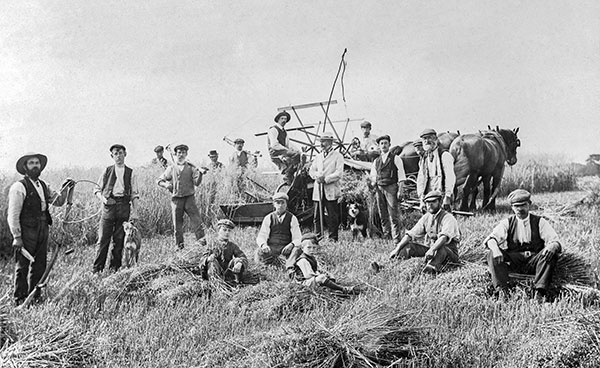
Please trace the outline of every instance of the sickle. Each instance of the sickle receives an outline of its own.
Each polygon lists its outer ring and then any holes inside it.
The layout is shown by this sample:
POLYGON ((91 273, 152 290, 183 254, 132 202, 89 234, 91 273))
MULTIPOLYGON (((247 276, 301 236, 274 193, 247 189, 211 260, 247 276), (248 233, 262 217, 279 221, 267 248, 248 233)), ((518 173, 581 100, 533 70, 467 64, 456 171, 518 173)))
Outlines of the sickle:
MULTIPOLYGON (((60 244, 56 241, 53 240, 54 244, 52 256, 50 262, 47 266, 41 278, 32 291, 21 305, 17 309, 27 308, 32 302, 36 293, 42 288, 45 287, 49 274, 53 267, 58 257, 58 249, 60 244)), ((68 189, 67 200, 67 205, 65 209, 65 215, 61 227, 64 231, 65 226, 65 222, 67 219, 72 206, 72 202, 74 189, 74 186, 68 189)))

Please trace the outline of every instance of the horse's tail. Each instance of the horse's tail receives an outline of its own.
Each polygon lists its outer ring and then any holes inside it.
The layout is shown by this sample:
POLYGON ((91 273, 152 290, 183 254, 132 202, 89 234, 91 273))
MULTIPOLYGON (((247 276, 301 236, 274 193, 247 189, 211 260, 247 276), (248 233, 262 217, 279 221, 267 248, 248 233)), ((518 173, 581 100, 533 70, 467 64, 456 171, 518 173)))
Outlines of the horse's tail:
POLYGON ((456 179, 455 189, 463 185, 466 181, 470 173, 470 165, 468 151, 468 146, 464 145, 461 137, 457 137, 452 143, 450 147, 450 152, 454 159, 454 168, 456 179))

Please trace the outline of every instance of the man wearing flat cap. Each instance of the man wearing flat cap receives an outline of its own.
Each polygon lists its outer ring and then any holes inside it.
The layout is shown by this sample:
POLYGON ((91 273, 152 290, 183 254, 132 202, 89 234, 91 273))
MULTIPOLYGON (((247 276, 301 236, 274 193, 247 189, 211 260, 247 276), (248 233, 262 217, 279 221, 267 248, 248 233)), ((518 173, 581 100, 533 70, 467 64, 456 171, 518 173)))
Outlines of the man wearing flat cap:
POLYGON ((13 239, 16 263, 14 281, 14 299, 16 305, 20 305, 32 291, 36 290, 36 298, 40 298, 39 291, 36 287, 46 269, 48 237, 49 233, 49 225, 52 225, 52 220, 49 210, 50 205, 61 206, 66 202, 68 193, 75 183, 69 178, 65 180, 61 186, 61 191, 57 193, 49 185, 39 178, 47 163, 47 156, 37 153, 28 153, 20 158, 16 164, 17 172, 25 176, 10 187, 8 197, 8 209, 7 220, 13 239))
POLYGON ((456 179, 454 168, 454 158, 448 151, 440 147, 437 134, 435 130, 428 128, 421 133, 420 137, 423 144, 424 154, 423 158, 419 162, 419 170, 417 178, 417 194, 422 203, 422 207, 425 207, 423 200, 426 194, 433 190, 436 190, 442 193, 443 208, 449 212, 451 209, 452 198, 456 179))
POLYGON ((126 149, 122 144, 115 144, 108 148, 115 165, 108 166, 100 176, 94 193, 102 204, 97 251, 93 266, 93 272, 97 273, 104 270, 110 244, 112 237, 113 245, 109 265, 111 270, 116 271, 120 268, 125 235, 123 227, 123 222, 138 218, 138 203, 139 193, 137 176, 132 169, 125 165, 126 149))
POLYGON ((530 213, 530 193, 522 189, 517 189, 509 194, 508 199, 514 214, 508 218, 500 221, 489 236, 484 240, 484 244, 489 248, 487 259, 488 266, 492 279, 493 286, 500 292, 507 290, 509 280, 508 276, 509 272, 522 273, 535 275, 534 284, 536 291, 536 298, 544 298, 550 285, 555 266, 561 249, 561 245, 557 234, 548 221, 540 216, 530 213))
POLYGON ((312 199, 316 202, 314 220, 315 232, 321 235, 323 230, 321 227, 321 217, 325 208, 327 212, 326 220, 329 231, 329 240, 338 241, 338 231, 340 219, 340 208, 337 200, 341 197, 341 179, 343 174, 344 160, 342 154, 338 151, 333 149, 333 134, 329 132, 325 132, 320 137, 321 152, 317 154, 309 169, 309 174, 315 181, 312 199))
POLYGON ((231 165, 237 168, 241 168, 243 169, 247 168, 250 161, 253 157, 249 152, 243 149, 245 142, 243 138, 238 138, 234 140, 234 147, 235 149, 229 161, 231 165))
POLYGON ((154 151, 156 155, 156 157, 152 159, 152 164, 157 165, 159 165, 162 169, 166 169, 168 167, 168 163, 167 159, 163 156, 164 152, 164 147, 161 145, 159 145, 155 147, 154 151))
POLYGON ((195 187, 199 186, 202 180, 202 174, 198 168, 187 160, 188 150, 188 146, 184 144, 180 144, 175 147, 176 163, 166 169, 162 175, 158 178, 157 183, 160 187, 167 189, 172 195, 171 201, 172 215, 174 227, 175 243, 180 250, 184 248, 183 224, 184 214, 188 215, 196 238, 201 244, 205 244, 205 235, 201 220, 200 213, 195 200, 195 187))
POLYGON ((223 164, 219 161, 218 162, 219 155, 217 151, 215 150, 210 150, 208 156, 210 160, 209 165, 209 169, 213 171, 217 171, 222 169, 223 168, 223 164))
POLYGON ((395 245, 400 241, 400 229, 398 209, 398 201, 401 197, 403 192, 403 184, 406 178, 402 159, 397 155, 390 153, 390 146, 391 140, 389 135, 383 135, 377 138, 377 141, 381 154, 373 163, 370 173, 370 178, 371 184, 377 189, 377 204, 385 239, 393 239, 395 245))
POLYGON ((416 140, 412 143, 416 153, 419 157, 420 160, 425 154, 425 152, 423 148, 423 142, 419 139, 417 140, 416 140))
POLYGON ((239 246, 234 243, 230 240, 231 232, 234 227, 234 223, 228 219, 220 219, 217 224, 217 238, 208 244, 207 249, 203 255, 200 262, 200 266, 202 277, 207 280, 213 280, 217 279, 227 281, 233 281, 237 284, 243 283, 243 274, 248 266, 248 261, 246 256, 239 246))
POLYGON ((452 214, 446 211, 442 207, 442 193, 435 190, 428 193, 424 199, 426 205, 427 211, 412 229, 408 230, 400 242, 390 254, 390 258, 407 259, 413 257, 425 257, 426 263, 424 271, 433 273, 442 271, 445 264, 450 263, 457 263, 459 259, 458 252, 458 247, 460 242, 461 236, 457 221, 452 214))
POLYGON ((255 254, 255 262, 263 264, 280 266, 284 264, 285 260, 300 243, 301 236, 302 236, 298 220, 295 215, 287 210, 288 195, 279 191, 273 197, 273 201, 274 211, 267 215, 263 220, 258 234, 256 240, 258 247, 255 254))
POLYGON ((285 111, 282 111, 275 116, 274 120, 276 124, 270 127, 267 134, 268 136, 268 149, 272 162, 276 164, 283 176, 283 182, 289 185, 292 183, 296 169, 300 161, 300 152, 291 146, 288 135, 285 129, 285 125, 290 121, 291 115, 285 111))
POLYGON ((369 121, 365 121, 360 124, 363 135, 360 139, 361 143, 361 150, 363 151, 367 161, 372 161, 379 156, 380 152, 379 146, 377 142, 378 137, 371 133, 372 125, 369 121))

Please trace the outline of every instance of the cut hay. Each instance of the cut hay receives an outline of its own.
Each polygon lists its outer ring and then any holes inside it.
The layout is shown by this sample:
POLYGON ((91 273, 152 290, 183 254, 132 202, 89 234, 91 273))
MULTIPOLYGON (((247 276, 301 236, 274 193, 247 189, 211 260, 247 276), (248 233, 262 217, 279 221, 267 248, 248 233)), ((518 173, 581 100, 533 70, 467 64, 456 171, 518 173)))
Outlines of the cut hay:
POLYGON ((14 343, 16 341, 17 337, 13 323, 9 320, 10 304, 9 300, 8 295, 3 296, 5 297, 0 298, 0 347, 14 343))
POLYGON ((5 344, 0 351, 0 367, 44 368, 53 367, 80 367, 91 365, 93 359, 93 355, 91 350, 92 342, 90 339, 75 328, 72 322, 49 330, 37 330, 11 344, 5 344))

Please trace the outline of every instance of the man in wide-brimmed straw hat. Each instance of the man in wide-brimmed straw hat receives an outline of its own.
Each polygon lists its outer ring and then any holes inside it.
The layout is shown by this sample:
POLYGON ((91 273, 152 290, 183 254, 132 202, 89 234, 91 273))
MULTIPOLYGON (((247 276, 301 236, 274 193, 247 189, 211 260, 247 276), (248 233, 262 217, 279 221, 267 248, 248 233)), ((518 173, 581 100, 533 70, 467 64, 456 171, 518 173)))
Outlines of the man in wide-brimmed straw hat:
POLYGON ((204 237, 205 235, 201 220, 200 213, 195 200, 195 187, 200 185, 203 175, 198 168, 187 160, 188 150, 188 146, 184 144, 180 144, 175 147, 176 163, 167 168, 157 181, 158 185, 168 190, 172 195, 171 204, 175 238, 176 244, 179 249, 184 249, 184 244, 183 227, 184 213, 188 213, 192 228, 198 241, 202 244, 206 243, 204 237))
POLYGON ((442 150, 439 146, 438 136, 434 129, 429 128, 422 131, 420 137, 423 144, 424 156, 419 162, 419 170, 417 178, 417 194, 422 202, 422 208, 426 207, 422 199, 431 191, 436 190, 442 193, 442 197, 443 208, 448 211, 451 210, 452 199, 456 178, 454 171, 454 157, 446 150, 442 150))
POLYGON ((223 164, 219 161, 218 162, 219 156, 217 150, 210 150, 208 154, 209 160, 210 158, 209 168, 214 171, 219 170, 223 168, 223 164))
POLYGON ((98 273, 104 270, 112 237, 113 243, 112 251, 109 260, 109 266, 112 271, 117 271, 121 265, 125 234, 122 223, 138 218, 137 210, 139 193, 137 176, 132 169, 125 165, 125 159, 127 155, 126 148, 120 144, 114 144, 108 149, 114 164, 107 167, 101 175, 95 193, 102 203, 102 208, 99 229, 99 235, 97 251, 93 266, 93 272, 98 273))
POLYGON ((517 189, 509 194, 508 199, 515 214, 501 221, 483 242, 489 249, 487 257, 488 268, 492 277, 493 286, 500 292, 505 292, 509 281, 508 272, 522 273, 535 275, 534 284, 536 291, 536 298, 544 299, 549 287, 561 247, 558 235, 547 220, 540 216, 530 213, 531 195, 527 190, 517 189))
POLYGON ((341 197, 341 179, 343 174, 344 162, 342 154, 338 151, 333 149, 333 134, 329 132, 325 132, 320 136, 321 152, 317 154, 309 169, 309 174, 315 181, 315 186, 313 190, 313 201, 320 202, 315 208, 314 224, 317 233, 321 235, 323 230, 321 227, 321 218, 324 207, 327 211, 327 222, 329 233, 329 238, 334 241, 338 241, 338 231, 340 219, 340 208, 337 200, 341 197))
POLYGON ((389 135, 383 135, 377 138, 381 154, 373 163, 370 173, 371 184, 377 188, 377 204, 385 239, 393 239, 395 245, 400 241, 400 228, 398 208, 398 201, 401 197, 403 192, 403 185, 406 178, 402 159, 397 155, 390 153, 390 139, 389 135))
POLYGON ((286 131, 285 126, 290 120, 290 114, 285 111, 282 111, 275 116, 274 120, 276 124, 270 127, 267 134, 268 136, 268 149, 272 162, 275 163, 282 174, 284 183, 291 184, 293 180, 295 172, 300 161, 300 152, 291 145, 286 131))
MULTIPOLYGON (((49 205, 61 206, 65 203, 69 189, 74 186, 74 181, 68 178, 62 183, 60 192, 56 192, 46 183, 39 178, 47 163, 47 157, 39 153, 28 153, 20 158, 16 164, 17 171, 25 177, 10 186, 8 198, 8 213, 7 220, 12 235, 16 262, 14 282, 14 297, 16 305, 20 305, 35 288, 44 273, 46 268, 49 227, 53 223, 49 210, 49 205)), ((36 292, 39 294, 39 288, 36 292)))
POLYGON ((427 211, 412 229, 408 230, 396 247, 390 254, 390 258, 394 258, 407 259, 413 257, 425 257, 427 262, 424 271, 435 273, 441 271, 446 263, 457 263, 459 259, 458 252, 458 247, 460 242, 461 236, 457 221, 452 214, 446 211, 442 207, 442 200, 443 194, 436 190, 430 192, 425 196, 424 200, 426 204, 427 211), (423 239, 423 242, 417 242, 423 239))
POLYGON ((286 259, 291 253, 295 246, 299 246, 302 234, 300 228, 298 218, 286 209, 289 198, 286 193, 278 192, 272 197, 273 201, 274 211, 264 217, 258 234, 256 240, 258 247, 255 254, 255 259, 257 263, 276 265, 283 265, 286 259))

